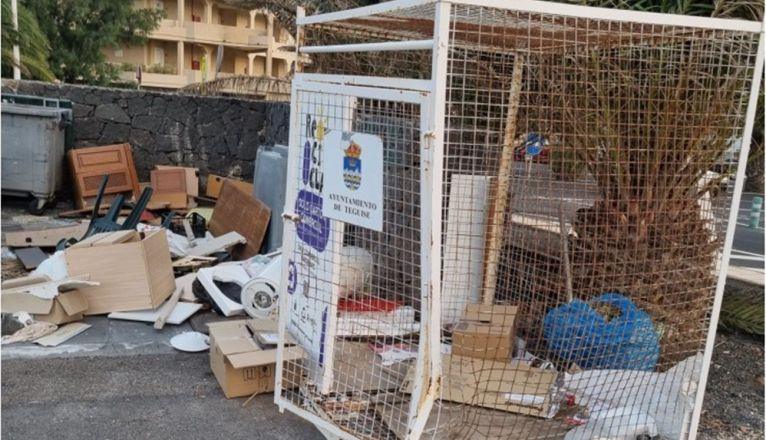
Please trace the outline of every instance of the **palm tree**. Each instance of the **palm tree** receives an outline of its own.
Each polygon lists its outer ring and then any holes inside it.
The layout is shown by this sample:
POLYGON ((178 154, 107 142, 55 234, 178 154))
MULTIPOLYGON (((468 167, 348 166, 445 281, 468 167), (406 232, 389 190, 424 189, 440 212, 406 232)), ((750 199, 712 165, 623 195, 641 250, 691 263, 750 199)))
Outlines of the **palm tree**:
POLYGON ((50 52, 49 42, 39 27, 36 17, 22 4, 18 4, 18 32, 13 26, 10 0, 2 0, 2 73, 3 77, 10 76, 15 64, 12 49, 14 45, 20 46, 20 65, 16 66, 20 68, 22 74, 25 78, 53 81, 55 78, 48 64, 48 59, 50 52))

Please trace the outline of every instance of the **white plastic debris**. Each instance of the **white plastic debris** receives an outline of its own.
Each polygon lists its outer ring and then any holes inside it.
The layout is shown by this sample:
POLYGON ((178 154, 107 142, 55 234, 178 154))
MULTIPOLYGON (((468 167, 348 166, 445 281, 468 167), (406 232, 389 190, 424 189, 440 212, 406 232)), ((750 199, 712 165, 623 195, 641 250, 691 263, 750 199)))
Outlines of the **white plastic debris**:
POLYGON ((589 370, 570 375, 565 373, 565 388, 575 393, 578 404, 586 406, 590 410, 591 417, 587 424, 569 433, 566 440, 574 440, 595 438, 613 440, 623 439, 619 435, 630 435, 630 433, 615 433, 616 437, 605 436, 601 437, 582 437, 586 432, 599 433, 598 426, 642 426, 650 431, 651 421, 656 428, 656 432, 664 438, 680 438, 693 410, 699 377, 702 369, 703 359, 701 353, 684 360, 666 372, 660 373, 631 370, 589 370), (619 416, 620 420, 605 421, 619 416))
POLYGON ((390 344, 386 345, 371 345, 370 347, 381 359, 381 366, 390 366, 396 363, 417 358, 418 353, 416 349, 407 344, 390 344))
POLYGON ((57 281, 65 279, 69 277, 64 251, 56 251, 55 253, 41 263, 35 270, 31 272, 31 276, 46 276, 53 281, 57 281))
POLYGON ((643 412, 633 407, 621 407, 610 409, 591 416, 590 420, 585 424, 566 433, 565 440, 634 440, 639 436, 647 436, 652 439, 658 435, 657 425, 655 419, 643 412))

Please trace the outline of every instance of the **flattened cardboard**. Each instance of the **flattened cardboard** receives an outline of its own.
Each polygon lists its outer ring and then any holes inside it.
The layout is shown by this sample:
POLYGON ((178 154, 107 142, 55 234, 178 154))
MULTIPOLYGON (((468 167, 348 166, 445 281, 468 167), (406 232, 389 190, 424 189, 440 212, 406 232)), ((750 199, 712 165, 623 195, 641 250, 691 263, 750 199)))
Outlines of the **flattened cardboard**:
MULTIPOLYGON (((212 323, 208 324, 210 339, 210 364, 213 372, 227 398, 247 396, 257 393, 269 392, 274 391, 276 367, 276 348, 264 349, 259 346, 254 336, 254 331, 277 331, 277 322, 265 320, 238 320, 212 323)), ((294 360, 301 357, 301 351, 296 347, 290 347, 285 350, 284 360, 294 360)))
POLYGON ((248 193, 230 182, 226 181, 223 185, 219 198, 215 206, 212 218, 208 227, 209 231, 216 237, 234 231, 242 235, 247 241, 246 245, 234 250, 234 259, 246 259, 258 254, 262 244, 270 218, 271 212, 267 206, 248 193))
MULTIPOLYGON (((460 356, 452 355, 442 355, 442 378, 441 399, 448 401, 538 417, 549 418, 551 414, 551 397, 557 374, 556 370, 545 370, 529 366, 522 362, 508 363, 460 356), (523 404, 512 403, 520 396, 525 396, 530 402, 523 404)), ((412 364, 401 387, 401 392, 412 393, 416 365, 412 364)))
POLYGON ((519 309, 515 306, 470 304, 467 305, 464 319, 454 326, 452 334, 452 353, 459 356, 466 356, 476 358, 503 361, 507 361, 511 355, 516 319, 519 309))
POLYGON ((175 284, 166 234, 163 229, 142 234, 135 231, 123 231, 112 233, 96 234, 89 240, 76 244, 65 251, 68 271, 73 276, 86 273, 97 274, 100 286, 80 289, 86 297, 88 304, 87 315, 109 313, 117 311, 128 311, 154 309, 167 299, 175 288, 175 284))

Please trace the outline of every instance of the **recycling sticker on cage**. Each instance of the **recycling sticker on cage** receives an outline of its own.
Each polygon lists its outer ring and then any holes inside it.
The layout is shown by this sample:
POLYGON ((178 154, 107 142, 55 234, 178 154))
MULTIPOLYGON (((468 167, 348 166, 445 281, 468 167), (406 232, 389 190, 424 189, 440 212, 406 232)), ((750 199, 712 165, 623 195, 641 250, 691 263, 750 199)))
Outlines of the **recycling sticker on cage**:
POLYGON ((324 217, 382 232, 383 220, 383 144, 380 137, 365 133, 333 131, 326 134, 325 147, 325 157, 323 166, 325 202, 322 207, 324 217))

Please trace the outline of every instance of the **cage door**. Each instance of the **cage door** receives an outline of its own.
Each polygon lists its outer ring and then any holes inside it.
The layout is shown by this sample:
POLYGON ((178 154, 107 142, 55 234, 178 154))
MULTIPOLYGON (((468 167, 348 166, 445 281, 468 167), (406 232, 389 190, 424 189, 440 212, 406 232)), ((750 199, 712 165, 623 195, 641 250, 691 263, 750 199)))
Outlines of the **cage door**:
POLYGON ((406 433, 421 401, 422 387, 403 389, 403 376, 408 366, 422 363, 431 336, 426 326, 421 327, 424 295, 420 270, 426 247, 421 246, 421 223, 429 220, 420 209, 424 167, 421 158, 424 136, 422 104, 428 94, 349 86, 330 85, 298 79, 294 83, 283 254, 287 265, 283 272, 280 312, 280 355, 284 362, 279 373, 277 403, 312 420, 319 426, 356 437, 397 438, 397 431, 406 433), (391 349, 410 359, 390 365, 385 359, 391 349))

